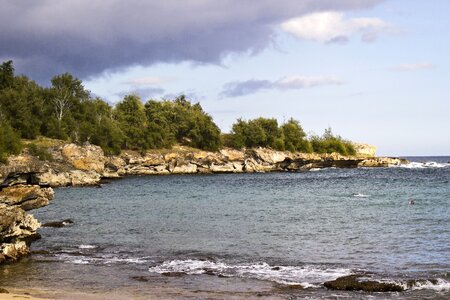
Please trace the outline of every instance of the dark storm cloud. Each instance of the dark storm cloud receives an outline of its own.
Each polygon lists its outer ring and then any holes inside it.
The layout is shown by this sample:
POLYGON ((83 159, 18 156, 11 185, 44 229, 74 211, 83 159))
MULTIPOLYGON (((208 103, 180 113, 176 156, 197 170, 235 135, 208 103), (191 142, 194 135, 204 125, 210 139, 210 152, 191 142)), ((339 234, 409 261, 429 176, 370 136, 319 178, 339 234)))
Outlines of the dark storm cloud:
POLYGON ((217 63, 226 53, 235 52, 258 51, 270 43, 274 33, 274 26, 287 19, 309 12, 327 10, 350 10, 370 7, 383 0, 250 0, 246 1, 234 0, 186 0, 182 1, 172 0, 157 1, 131 0, 126 1, 112 0, 44 0, 36 1, 16 0, 12 1, 0 0, 0 59, 14 59, 17 71, 28 74, 42 82, 49 79, 51 75, 67 71, 81 78, 98 74, 106 70, 114 70, 134 65, 149 65, 159 62, 176 62, 188 60, 204 63, 217 63))

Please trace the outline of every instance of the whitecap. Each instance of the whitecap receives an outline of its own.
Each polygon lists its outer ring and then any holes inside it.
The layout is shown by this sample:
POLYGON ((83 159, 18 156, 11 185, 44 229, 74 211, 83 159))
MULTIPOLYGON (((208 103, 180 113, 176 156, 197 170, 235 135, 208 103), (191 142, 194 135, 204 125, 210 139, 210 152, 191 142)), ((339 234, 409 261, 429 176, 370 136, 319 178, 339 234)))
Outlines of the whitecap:
POLYGON ((439 291, 449 291, 450 289, 450 282, 440 278, 438 278, 433 282, 429 280, 419 281, 415 283, 412 287, 409 287, 413 290, 418 290, 429 289, 439 291))
POLYGON ((353 194, 353 197, 362 198, 366 198, 371 196, 361 193, 355 193, 357 194, 353 194))
POLYGON ((432 161, 427 161, 429 162, 411 162, 406 164, 394 165, 390 165, 390 167, 400 168, 415 169, 437 168, 442 168, 449 167, 450 165, 449 163, 440 163, 432 161))
POLYGON ((85 244, 87 245, 83 244, 82 244, 77 248, 82 249, 94 249, 98 247, 94 245, 85 244))
POLYGON ((211 272, 217 275, 229 277, 233 277, 250 278, 263 280, 267 280, 283 284, 299 284, 306 288, 309 287, 317 287, 325 281, 333 280, 340 277, 352 274, 351 269, 341 268, 332 268, 325 266, 315 266, 311 265, 301 266, 271 266, 264 262, 252 264, 242 264, 232 265, 221 262, 216 262, 200 260, 189 260, 179 260, 165 261, 160 265, 148 268, 151 273, 183 272, 189 275, 198 275, 211 272))

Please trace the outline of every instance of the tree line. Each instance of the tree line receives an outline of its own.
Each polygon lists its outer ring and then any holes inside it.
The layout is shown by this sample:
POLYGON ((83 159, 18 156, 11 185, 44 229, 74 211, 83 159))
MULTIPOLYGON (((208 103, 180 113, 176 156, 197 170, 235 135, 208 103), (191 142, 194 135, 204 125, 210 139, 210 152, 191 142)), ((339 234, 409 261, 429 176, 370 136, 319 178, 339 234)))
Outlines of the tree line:
POLYGON ((239 149, 245 147, 265 147, 281 150, 327 153, 336 152, 346 155, 354 155, 355 151, 351 143, 332 133, 328 128, 323 135, 307 137, 299 122, 292 118, 280 126, 275 118, 260 118, 249 120, 238 119, 233 125, 230 134, 222 133, 209 114, 204 111, 199 103, 193 104, 183 95, 171 100, 150 100, 145 103, 136 95, 127 95, 114 106, 97 97, 93 97, 84 87, 82 81, 67 73, 54 76, 49 87, 43 87, 23 75, 16 75, 12 61, 5 61, 0 66, 0 160, 10 154, 15 154, 21 151, 23 139, 32 140, 40 136, 70 141, 81 144, 87 142, 100 146, 108 154, 118 154, 123 149, 139 150, 169 148, 176 144, 181 144, 205 150, 215 151, 225 146, 239 149))

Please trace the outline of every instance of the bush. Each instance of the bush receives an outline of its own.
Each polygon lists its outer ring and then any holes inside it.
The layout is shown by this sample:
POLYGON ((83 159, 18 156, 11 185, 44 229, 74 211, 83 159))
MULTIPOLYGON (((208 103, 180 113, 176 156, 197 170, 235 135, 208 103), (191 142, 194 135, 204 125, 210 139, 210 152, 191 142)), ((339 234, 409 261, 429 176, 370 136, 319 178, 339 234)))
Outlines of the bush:
POLYGON ((331 153, 335 152, 344 155, 355 155, 356 152, 351 142, 345 140, 339 136, 333 135, 331 128, 327 128, 321 137, 317 136, 312 136, 310 140, 314 152, 321 153, 331 153))
POLYGON ((0 162, 5 162, 8 155, 13 154, 19 154, 21 150, 22 146, 19 135, 14 130, 9 124, 3 121, 4 122, 0 122, 0 162))
POLYGON ((37 144, 31 143, 27 145, 28 151, 30 155, 37 157, 42 161, 52 161, 53 159, 52 155, 51 155, 45 147, 38 146, 36 145, 37 144))

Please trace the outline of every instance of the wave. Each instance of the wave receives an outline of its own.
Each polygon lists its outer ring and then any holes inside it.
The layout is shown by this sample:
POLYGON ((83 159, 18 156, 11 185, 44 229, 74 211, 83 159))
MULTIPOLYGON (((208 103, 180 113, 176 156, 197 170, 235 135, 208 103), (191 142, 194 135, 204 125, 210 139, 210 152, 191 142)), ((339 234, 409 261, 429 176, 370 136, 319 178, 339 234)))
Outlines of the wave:
POLYGON ((371 196, 369 195, 368 195, 361 193, 355 193, 357 194, 353 194, 353 197, 362 198, 366 198, 371 196))
POLYGON ((53 255, 57 260, 62 261, 66 263, 77 264, 89 264, 104 265, 120 263, 133 264, 142 264, 149 263, 149 260, 145 257, 141 257, 135 258, 131 257, 121 257, 117 256, 107 255, 96 257, 89 256, 77 254, 76 255, 65 253, 58 254, 53 255))
POLYGON ((220 276, 250 278, 262 280, 266 280, 288 285, 301 284, 304 288, 311 287, 319 287, 324 281, 333 280, 339 277, 349 275, 353 272, 349 269, 343 268, 332 268, 325 266, 272 266, 264 262, 253 264, 230 265, 223 262, 217 262, 201 260, 195 260, 189 259, 187 260, 176 260, 166 261, 159 265, 148 268, 151 273, 165 274, 166 273, 184 273, 188 275, 193 275, 208 274, 220 276))
POLYGON ((88 244, 86 245, 82 244, 77 248, 82 249, 94 249, 98 247, 94 245, 88 245, 88 244))
POLYGON ((386 281, 385 282, 393 283, 401 286, 405 290, 434 290, 440 292, 446 291, 450 291, 450 282, 444 279, 440 278, 435 278, 437 279, 427 279, 429 280, 421 279, 417 280, 399 281, 394 280, 386 281))
POLYGON ((407 164, 394 165, 390 165, 390 167, 397 168, 417 169, 436 168, 443 168, 450 167, 450 163, 442 163, 431 161, 427 162, 411 162, 407 164))

